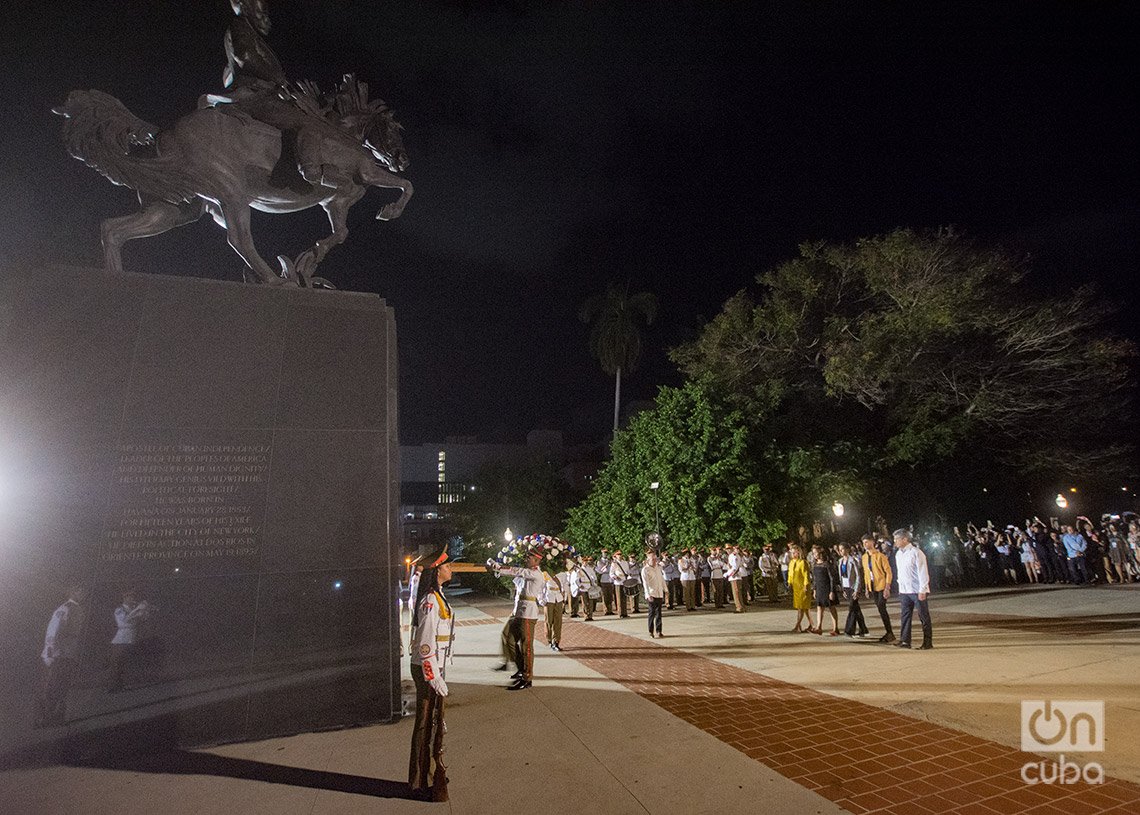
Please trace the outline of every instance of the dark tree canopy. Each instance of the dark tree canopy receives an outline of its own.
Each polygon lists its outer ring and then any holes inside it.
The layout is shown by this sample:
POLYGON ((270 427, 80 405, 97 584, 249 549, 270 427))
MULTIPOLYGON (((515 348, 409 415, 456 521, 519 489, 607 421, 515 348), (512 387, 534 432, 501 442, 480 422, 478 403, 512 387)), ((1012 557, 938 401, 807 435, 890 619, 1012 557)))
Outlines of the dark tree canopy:
POLYGON ((687 375, 705 382, 741 408, 781 448, 814 442, 834 451, 840 443, 875 470, 926 465, 969 451, 1022 473, 1091 470, 1114 474, 1125 466, 1130 451, 1125 421, 1131 403, 1129 364, 1136 348, 1107 330, 1108 307, 1087 288, 1054 299, 1031 296, 1023 284, 1028 264, 1002 252, 978 247, 949 229, 925 234, 903 230, 850 245, 802 245, 800 256, 757 278, 763 289, 758 300, 743 291, 731 298, 695 341, 674 351, 673 358, 687 375))

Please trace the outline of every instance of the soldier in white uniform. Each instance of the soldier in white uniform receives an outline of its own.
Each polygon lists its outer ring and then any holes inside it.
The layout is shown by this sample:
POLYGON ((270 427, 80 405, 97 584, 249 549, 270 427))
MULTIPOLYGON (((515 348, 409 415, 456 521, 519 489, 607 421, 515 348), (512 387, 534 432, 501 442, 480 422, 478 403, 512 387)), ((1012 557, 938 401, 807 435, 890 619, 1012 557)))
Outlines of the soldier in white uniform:
POLYGON ((593 565, 593 557, 585 556, 580 564, 571 571, 571 592, 584 608, 586 621, 593 621, 593 615, 598 601, 601 597, 601 590, 597 574, 593 565))
POLYGON ((596 569, 602 594, 603 603, 605 608, 604 616, 610 616, 614 614, 615 590, 611 575, 612 562, 607 549, 602 549, 596 563, 596 569))
POLYGON ((617 602, 619 619, 628 617, 628 597, 624 588, 628 574, 628 566, 619 549, 615 551, 609 569, 609 573, 617 602))
POLYGON ((542 554, 534 549, 527 554, 525 567, 505 567, 492 561, 489 565, 496 575, 506 575, 514 577, 515 595, 514 608, 504 631, 504 657, 511 651, 517 667, 514 684, 508 686, 507 690, 520 690, 532 687, 533 671, 533 641, 535 624, 539 616, 539 606, 544 595, 544 573, 538 569, 542 554))
POLYGON ((449 694, 445 678, 445 666, 451 654, 454 629, 454 618, 450 606, 439 587, 451 579, 451 565, 447 562, 448 554, 445 546, 442 551, 427 556, 422 560, 423 569, 419 582, 412 623, 411 672, 416 688, 416 716, 412 739, 409 769, 409 785, 414 795, 422 800, 447 801, 446 768, 442 761, 444 725, 444 698, 449 694))
POLYGON ((725 570, 726 564, 719 547, 713 547, 708 559, 714 606, 718 609, 723 608, 725 600, 725 570))
POLYGON ((759 567, 770 604, 778 602, 778 585, 780 570, 779 560, 774 552, 772 544, 764 544, 763 553, 759 562, 759 567))
POLYGON ((677 561, 682 589, 683 600, 687 611, 694 611, 696 606, 696 598, 699 567, 695 556, 683 551, 677 561))
POLYGON ((630 557, 626 563, 626 569, 627 577, 625 585, 625 590, 628 598, 632 600, 633 607, 632 612, 636 614, 640 612, 640 600, 642 595, 641 582, 641 566, 635 555, 630 557))
POLYGON ((546 631, 551 650, 559 652, 561 639, 565 592, 562 579, 563 573, 552 575, 543 570, 544 588, 544 606, 546 631))
POLYGON ((662 555, 661 564, 667 587, 667 609, 671 610, 682 603, 682 594, 680 582, 680 571, 675 560, 669 553, 662 555))
POLYGON ((728 546, 727 568, 725 572, 725 577, 728 581, 731 588, 734 607, 734 613, 743 613, 745 600, 744 577, 742 573, 744 568, 744 558, 738 546, 728 546))

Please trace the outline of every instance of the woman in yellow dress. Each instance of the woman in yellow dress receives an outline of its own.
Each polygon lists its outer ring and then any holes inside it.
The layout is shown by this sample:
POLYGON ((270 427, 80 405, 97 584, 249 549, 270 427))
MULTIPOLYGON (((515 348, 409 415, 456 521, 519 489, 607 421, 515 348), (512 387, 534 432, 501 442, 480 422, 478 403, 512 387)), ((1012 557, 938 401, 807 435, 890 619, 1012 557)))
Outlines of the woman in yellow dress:
POLYGON ((811 572, 799 546, 794 544, 789 547, 791 558, 788 565, 788 584, 792 591, 793 599, 793 606, 797 612, 797 617, 793 633, 802 632, 801 623, 807 617, 810 631, 811 622, 808 614, 810 610, 812 601, 811 586, 811 572))

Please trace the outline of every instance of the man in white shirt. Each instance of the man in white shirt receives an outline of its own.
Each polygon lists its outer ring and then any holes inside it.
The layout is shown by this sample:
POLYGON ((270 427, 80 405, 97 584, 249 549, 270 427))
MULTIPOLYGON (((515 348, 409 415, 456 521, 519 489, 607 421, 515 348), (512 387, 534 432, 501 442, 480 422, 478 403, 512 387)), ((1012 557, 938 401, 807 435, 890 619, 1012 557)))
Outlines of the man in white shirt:
POLYGON ((124 678, 128 670, 133 668, 136 661, 137 649, 140 640, 139 628, 150 616, 152 608, 145 600, 140 601, 134 591, 127 591, 123 596, 123 603, 115 609, 114 614, 117 630, 111 641, 113 660, 112 680, 109 693, 118 693, 124 689, 124 678))
POLYGON ((680 580, 680 573, 675 559, 667 553, 660 559, 667 586, 667 608, 671 610, 682 603, 682 596, 680 580))
POLYGON ((662 607, 667 589, 664 572, 657 560, 657 553, 651 550, 646 555, 646 564, 641 570, 641 582, 648 605, 648 622, 650 638, 662 638, 662 607))
POLYGON ((592 621, 597 601, 602 596, 596 572, 593 566, 593 558, 586 555, 578 566, 571 567, 570 578, 572 600, 585 611, 585 621, 592 621))
POLYGON ((612 564, 608 550, 603 548, 596 562, 596 570, 602 594, 602 598, 605 610, 603 616, 610 616, 614 614, 615 592, 613 581, 610 573, 612 564))
POLYGON ((719 547, 714 546, 707 560, 710 576, 713 603, 717 609, 723 608, 725 596, 725 568, 726 564, 719 547))
POLYGON ((632 613, 636 614, 640 613, 640 600, 642 595, 640 574, 641 566, 638 562, 635 554, 629 558, 626 564, 626 568, 627 578, 625 586, 627 595, 632 601, 632 613))
POLYGON ((679 570, 683 601, 687 611, 694 611, 695 607, 698 576, 698 566, 696 556, 683 551, 676 561, 679 570))
POLYGON ((724 573, 731 587, 734 606, 734 613, 744 613, 744 595, 745 591, 743 583, 744 579, 742 572, 744 568, 744 557, 738 546, 728 547, 728 567, 724 573))
POLYGON ((911 630, 913 610, 917 607, 923 634, 922 650, 932 650, 932 625, 927 600, 930 590, 929 572, 925 555, 912 541, 912 536, 909 530, 903 528, 895 531, 893 535, 896 551, 895 557, 901 609, 900 639, 896 647, 911 649, 911 630))
POLYGON ((764 545, 763 551, 759 563, 760 571, 770 604, 778 602, 778 583, 780 571, 780 563, 774 552, 773 545, 769 543, 764 545))
POLYGON ((564 572, 552 575, 543 570, 544 586, 543 602, 545 615, 546 634, 552 651, 560 651, 560 647, 564 609, 564 599, 568 590, 569 574, 564 572), (562 577, 565 573, 566 585, 564 590, 562 577))
POLYGON ((711 602, 711 570, 708 557, 698 551, 697 547, 691 547, 690 553, 697 565, 698 580, 699 582, 696 597, 696 603, 697 607, 702 607, 707 603, 711 602))
POLYGON ((745 606, 749 605, 755 600, 754 575, 757 563, 756 559, 752 552, 740 546, 739 551, 743 558, 743 562, 741 573, 744 582, 743 585, 745 592, 744 596, 745 606))
POLYGON ((624 588, 628 575, 628 566, 620 550, 615 550, 610 564, 609 573, 616 599, 619 618, 625 618, 629 617, 627 595, 624 588))
POLYGON ((533 641, 535 624, 539 616, 540 601, 544 594, 544 573, 538 569, 542 553, 533 549, 526 556, 525 567, 505 567, 493 561, 490 565, 496 575, 513 576, 515 591, 514 608, 505 628, 502 640, 504 662, 512 656, 518 669, 515 682, 507 690, 520 690, 532 687, 533 669, 533 641))
POLYGON ((84 603, 88 594, 83 587, 75 587, 70 590, 68 600, 55 610, 47 626, 41 659, 43 666, 40 691, 36 700, 35 727, 55 726, 64 724, 66 720, 67 697, 79 660, 80 640, 85 618, 84 603))

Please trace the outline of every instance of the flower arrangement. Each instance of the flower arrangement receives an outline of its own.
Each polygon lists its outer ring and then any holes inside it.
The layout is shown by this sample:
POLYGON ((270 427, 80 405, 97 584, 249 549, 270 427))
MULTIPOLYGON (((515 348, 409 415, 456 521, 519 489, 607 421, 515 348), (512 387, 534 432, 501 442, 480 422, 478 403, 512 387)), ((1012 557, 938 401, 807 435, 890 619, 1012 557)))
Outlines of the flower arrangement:
POLYGON ((494 558, 488 560, 488 566, 497 563, 503 566, 525 566, 525 555, 532 550, 538 550, 541 556, 539 568, 551 574, 555 574, 565 569, 567 559, 579 560, 580 556, 574 546, 555 537, 541 534, 519 536, 501 548, 494 558))

